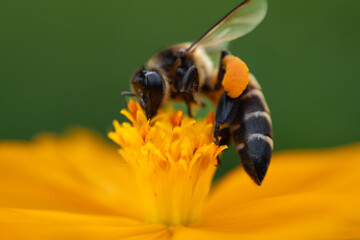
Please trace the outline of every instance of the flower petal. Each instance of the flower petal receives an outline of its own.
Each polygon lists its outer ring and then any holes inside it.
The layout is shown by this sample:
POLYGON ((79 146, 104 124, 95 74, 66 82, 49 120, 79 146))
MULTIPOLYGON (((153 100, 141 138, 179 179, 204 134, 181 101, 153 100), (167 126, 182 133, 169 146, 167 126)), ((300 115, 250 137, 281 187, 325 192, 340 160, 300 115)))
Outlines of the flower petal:
POLYGON ((141 203, 132 172, 117 153, 116 149, 93 134, 82 130, 77 130, 62 139, 51 135, 45 135, 38 138, 32 143, 20 142, 0 142, 0 206, 10 208, 44 209, 62 211, 85 213, 107 214, 128 216, 139 219, 143 219, 141 203))
POLYGON ((145 225, 135 220, 121 217, 67 213, 53 211, 39 210, 11 209, 0 208, 0 231, 1 239, 80 239, 93 240, 120 239, 171 239, 171 234, 164 225, 159 224, 155 225, 145 225))
POLYGON ((242 169, 237 169, 227 176, 214 188, 204 212, 202 221, 187 228, 178 227, 175 232, 175 239, 201 239, 240 239, 240 237, 247 239, 268 238, 273 239, 296 238, 300 239, 337 238, 360 238, 360 153, 360 144, 332 150, 312 151, 304 152, 298 151, 278 153, 274 156, 268 173, 261 187, 255 185, 248 177, 242 169))

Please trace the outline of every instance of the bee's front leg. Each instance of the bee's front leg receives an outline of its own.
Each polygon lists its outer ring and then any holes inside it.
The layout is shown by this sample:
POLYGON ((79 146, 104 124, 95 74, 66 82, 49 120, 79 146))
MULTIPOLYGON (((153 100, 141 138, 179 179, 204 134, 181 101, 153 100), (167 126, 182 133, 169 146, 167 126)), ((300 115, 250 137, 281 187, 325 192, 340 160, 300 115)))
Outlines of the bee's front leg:
POLYGON ((126 98, 124 97, 129 96, 133 96, 131 97, 136 96, 136 94, 132 92, 121 92, 121 94, 123 102, 125 108, 127 109, 128 107, 126 100, 126 98))
POLYGON ((199 101, 199 76, 197 68, 194 65, 188 69, 185 74, 183 78, 183 80, 180 87, 180 92, 187 106, 189 116, 192 117, 191 108, 191 103, 198 103, 199 101))

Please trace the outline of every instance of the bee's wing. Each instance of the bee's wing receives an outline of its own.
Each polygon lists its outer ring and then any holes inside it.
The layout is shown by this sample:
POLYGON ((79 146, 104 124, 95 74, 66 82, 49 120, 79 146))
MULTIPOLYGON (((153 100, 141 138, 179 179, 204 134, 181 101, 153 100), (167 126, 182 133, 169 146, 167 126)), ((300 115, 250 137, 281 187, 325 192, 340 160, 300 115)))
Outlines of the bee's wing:
POLYGON ((243 0, 243 2, 241 3, 227 14, 203 35, 188 48, 187 51, 192 51, 199 46, 206 48, 216 48, 223 45, 230 41, 240 37, 246 34, 251 31, 262 21, 266 14, 267 8, 267 0, 243 0))

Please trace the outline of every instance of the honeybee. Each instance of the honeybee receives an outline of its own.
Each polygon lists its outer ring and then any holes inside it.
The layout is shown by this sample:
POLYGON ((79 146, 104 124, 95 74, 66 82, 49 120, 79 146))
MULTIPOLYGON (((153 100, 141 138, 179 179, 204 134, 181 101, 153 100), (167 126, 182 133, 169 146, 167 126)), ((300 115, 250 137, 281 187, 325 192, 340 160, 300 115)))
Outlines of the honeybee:
POLYGON ((208 97, 217 104, 214 133, 215 141, 218 145, 229 144, 233 140, 239 157, 245 170, 255 183, 260 185, 267 171, 273 149, 272 126, 268 107, 259 85, 253 75, 249 74, 246 64, 224 49, 229 42, 246 34, 255 28, 265 17, 267 6, 266 0, 244 0, 228 13, 196 41, 191 44, 185 43, 169 47, 155 54, 149 61, 146 67, 135 72, 130 81, 132 92, 122 92, 125 102, 125 96, 136 96, 148 119, 154 117, 161 106, 168 100, 182 100, 187 104, 188 115, 192 116, 191 105, 203 105, 200 98, 200 93, 208 97), (220 63, 215 68, 216 62, 212 61, 210 55, 219 57, 220 63))

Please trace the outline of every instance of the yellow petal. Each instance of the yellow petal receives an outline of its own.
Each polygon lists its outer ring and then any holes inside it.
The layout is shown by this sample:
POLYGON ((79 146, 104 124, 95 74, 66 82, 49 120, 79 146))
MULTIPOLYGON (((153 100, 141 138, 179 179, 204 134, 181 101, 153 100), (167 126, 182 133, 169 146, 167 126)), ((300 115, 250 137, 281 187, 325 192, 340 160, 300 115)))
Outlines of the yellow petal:
POLYGON ((2 240, 13 239, 77 239, 95 240, 118 239, 171 239, 171 235, 165 226, 160 224, 154 225, 145 225, 135 220, 121 217, 67 213, 53 211, 39 210, 9 209, 0 208, 0 235, 2 240))
POLYGON ((214 188, 206 207, 202 221, 189 227, 178 227, 175 232, 174 239, 309 239, 356 239, 360 238, 360 144, 332 150, 312 151, 304 152, 300 151, 286 152, 275 154, 267 175, 261 187, 255 185, 248 177, 242 169, 237 169, 227 176, 214 188))
POLYGON ((107 214, 128 216, 138 219, 143 219, 142 209, 132 172, 117 153, 116 149, 93 134, 79 129, 65 137, 61 138, 49 135, 44 135, 36 139, 33 143, 19 142, 0 142, 0 207, 12 208, 43 209, 83 213, 107 214))

